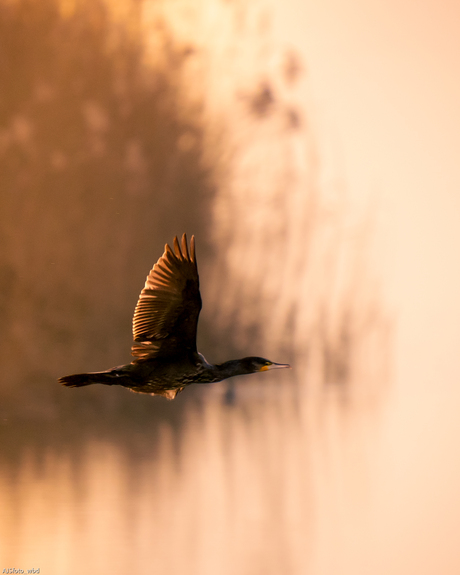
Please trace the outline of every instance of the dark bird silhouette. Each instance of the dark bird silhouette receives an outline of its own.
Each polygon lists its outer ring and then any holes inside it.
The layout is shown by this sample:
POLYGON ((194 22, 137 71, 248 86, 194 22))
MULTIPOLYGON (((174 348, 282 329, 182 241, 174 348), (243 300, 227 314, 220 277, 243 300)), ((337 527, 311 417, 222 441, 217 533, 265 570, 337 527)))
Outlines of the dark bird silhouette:
POLYGON ((196 338, 198 319, 202 305, 199 287, 199 281, 195 250, 194 235, 191 239, 189 253, 185 233, 180 246, 177 237, 174 238, 174 251, 166 244, 164 254, 153 267, 149 274, 136 306, 133 319, 133 343, 131 352, 135 359, 129 364, 112 368, 106 371, 71 375, 60 378, 58 382, 69 387, 79 387, 97 383, 108 385, 120 385, 137 392, 163 396, 171 400, 187 386, 194 383, 213 383, 230 377, 278 368, 290 368, 288 364, 278 364, 259 357, 247 357, 217 365, 209 364, 196 347, 196 338))

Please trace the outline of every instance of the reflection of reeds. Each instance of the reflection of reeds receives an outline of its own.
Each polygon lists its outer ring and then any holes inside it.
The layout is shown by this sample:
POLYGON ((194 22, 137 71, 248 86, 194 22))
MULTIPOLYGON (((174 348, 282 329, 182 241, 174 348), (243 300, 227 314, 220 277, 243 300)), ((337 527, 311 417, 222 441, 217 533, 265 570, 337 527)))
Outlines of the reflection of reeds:
MULTIPOLYGON (((0 86, 1 256, 0 310, 3 328, 0 355, 3 371, 0 394, 13 400, 22 399, 21 408, 49 413, 56 401, 105 400, 107 395, 96 388, 78 397, 60 389, 54 379, 63 373, 102 368, 128 360, 131 315, 145 274, 161 252, 163 243, 184 230, 197 236, 204 303, 200 333, 201 350, 215 361, 234 355, 260 354, 280 361, 305 357, 321 381, 350 382, 356 370, 358 349, 380 322, 378 303, 367 307, 354 295, 364 286, 362 269, 343 287, 338 265, 343 266, 343 238, 333 234, 341 225, 342 213, 335 207, 335 218, 326 218, 321 192, 318 188, 316 155, 312 134, 307 131, 305 113, 296 105, 294 88, 302 66, 292 51, 280 58, 270 45, 266 16, 257 9, 223 3, 208 12, 204 1, 191 8, 186 2, 136 3, 74 2, 18 0, 14 2, 0 1, 0 86)), ((137 400, 111 393, 113 405, 138 405, 137 400)))

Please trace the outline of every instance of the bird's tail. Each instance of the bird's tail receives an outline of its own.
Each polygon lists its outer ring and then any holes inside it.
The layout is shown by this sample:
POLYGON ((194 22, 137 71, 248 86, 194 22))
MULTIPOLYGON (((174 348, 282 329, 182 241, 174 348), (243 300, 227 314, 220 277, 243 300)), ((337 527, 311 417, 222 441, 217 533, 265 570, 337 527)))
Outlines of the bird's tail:
POLYGON ((88 373, 76 374, 65 376, 58 379, 58 382, 67 387, 80 387, 98 383, 108 385, 120 384, 120 372, 113 370, 108 370, 108 371, 88 373))

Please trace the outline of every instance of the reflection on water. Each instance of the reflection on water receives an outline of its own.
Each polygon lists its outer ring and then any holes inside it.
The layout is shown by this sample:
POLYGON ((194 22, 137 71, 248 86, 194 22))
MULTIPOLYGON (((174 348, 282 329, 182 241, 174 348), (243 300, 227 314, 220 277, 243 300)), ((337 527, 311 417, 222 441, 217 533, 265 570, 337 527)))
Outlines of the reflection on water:
MULTIPOLYGON (((78 435, 85 417, 31 433, 30 427, 24 435, 10 423, 4 426, 3 439, 10 448, 9 458, 3 458, 0 479, 2 509, 0 557, 3 565, 21 568, 40 567, 42 574, 76 574, 88 569, 123 574, 135 569, 142 573, 305 574, 320 546, 337 540, 333 523, 345 513, 343 505, 354 507, 353 513, 358 514, 366 464, 360 442, 356 443, 356 424, 366 409, 356 410, 351 425, 340 401, 323 396, 322 403, 295 385, 291 376, 273 378, 270 374, 267 378, 248 376, 239 384, 234 405, 225 402, 225 386, 218 384, 208 390, 205 401, 189 405, 181 434, 166 422, 145 424, 142 431, 124 428, 123 439, 116 439, 116 429, 103 430, 81 440, 78 435)), ((373 431, 368 421, 358 433, 367 438, 373 431)))
MULTIPOLYGON (((102 572, 126 573, 134 567, 140 572, 183 573, 301 573, 308 556, 312 515, 310 473, 309 432, 302 414, 302 403, 290 381, 268 376, 264 382, 247 379, 237 392, 243 400, 230 407, 224 400, 223 385, 211 391, 206 402, 187 411, 183 432, 178 438, 170 425, 147 426, 142 436, 127 430, 124 445, 118 445, 109 439, 96 437, 82 442, 74 439, 66 445, 59 435, 59 428, 42 433, 40 450, 29 449, 23 444, 3 464, 0 478, 2 506, 1 566, 40 567, 42 573, 78 573, 91 567, 102 572)), ((12 443, 15 433, 6 426, 3 439, 12 443)))

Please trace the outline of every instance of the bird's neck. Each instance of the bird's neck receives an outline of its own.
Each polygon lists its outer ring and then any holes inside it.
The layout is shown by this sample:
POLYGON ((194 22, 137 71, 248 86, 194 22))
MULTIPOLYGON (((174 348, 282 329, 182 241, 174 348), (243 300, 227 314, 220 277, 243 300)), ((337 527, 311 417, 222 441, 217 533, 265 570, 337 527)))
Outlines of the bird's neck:
POLYGON ((213 366, 213 371, 216 378, 215 381, 220 381, 234 376, 243 375, 252 372, 249 372, 241 365, 240 360, 232 360, 213 366))

